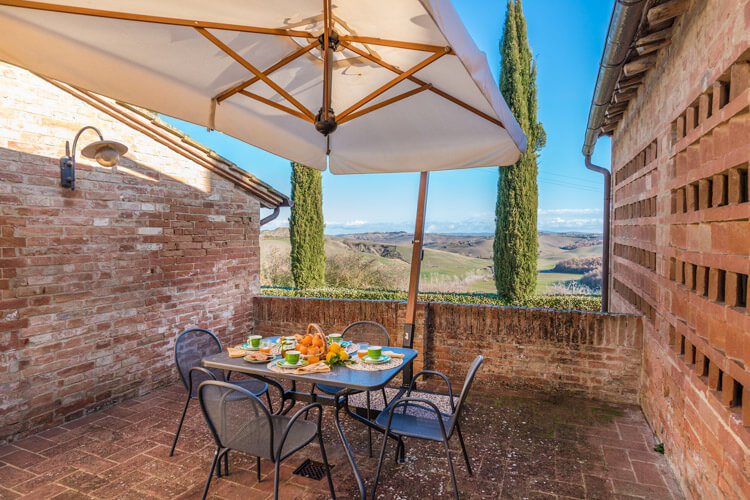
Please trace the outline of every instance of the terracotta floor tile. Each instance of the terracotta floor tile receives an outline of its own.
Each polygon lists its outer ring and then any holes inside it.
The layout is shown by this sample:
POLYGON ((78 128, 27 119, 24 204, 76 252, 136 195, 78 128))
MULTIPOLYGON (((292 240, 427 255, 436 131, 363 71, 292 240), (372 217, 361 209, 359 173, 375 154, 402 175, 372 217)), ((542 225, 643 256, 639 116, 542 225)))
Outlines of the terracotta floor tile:
POLYGON ((10 488, 20 483, 27 481, 35 476, 34 474, 26 470, 9 465, 0 466, 0 485, 10 488))
MULTIPOLYGON (((598 403, 573 399, 551 402, 545 397, 501 393, 470 396, 461 424, 475 476, 469 477, 457 440, 452 438, 450 447, 461 498, 587 498, 592 499, 621 498, 672 498, 667 487, 676 488, 663 456, 652 452, 647 443, 651 433, 638 407, 619 407, 613 412, 598 403)), ((140 499, 162 497, 189 499, 201 497, 215 445, 197 404, 190 406, 174 457, 168 456, 184 400, 184 388, 178 384, 49 430, 23 441, 25 448, 9 444, 0 448, 0 498, 37 493, 40 497, 140 499)), ((406 439, 406 463, 393 463, 395 447, 390 441, 377 494, 377 498, 421 498, 453 496, 443 445, 406 439)), ((273 489, 273 463, 264 459, 261 466, 262 481, 256 481, 256 458, 234 451, 230 452, 230 476, 212 481, 209 498, 269 498, 273 489)), ((325 477, 318 481, 294 475, 293 470, 306 459, 321 460, 319 447, 314 443, 284 461, 280 472, 281 498, 327 499, 328 487, 325 477)), ((330 409, 325 409, 322 433, 329 459, 334 465, 332 474, 338 498, 357 496, 357 486, 334 427, 330 409)), ((367 458, 367 433, 361 425, 342 414, 342 424, 370 495, 383 436, 373 433, 375 457, 367 458)))
POLYGON ((11 465, 21 468, 27 468, 44 459, 42 456, 22 449, 17 449, 2 457, 0 460, 5 463, 11 465))
POLYGON ((26 438, 20 441, 15 442, 14 445, 25 450, 37 453, 49 448, 55 445, 55 442, 41 437, 37 435, 26 438))
POLYGON ((638 483, 659 486, 667 486, 662 476, 662 472, 659 470, 659 466, 652 463, 633 461, 631 461, 633 468, 638 483))

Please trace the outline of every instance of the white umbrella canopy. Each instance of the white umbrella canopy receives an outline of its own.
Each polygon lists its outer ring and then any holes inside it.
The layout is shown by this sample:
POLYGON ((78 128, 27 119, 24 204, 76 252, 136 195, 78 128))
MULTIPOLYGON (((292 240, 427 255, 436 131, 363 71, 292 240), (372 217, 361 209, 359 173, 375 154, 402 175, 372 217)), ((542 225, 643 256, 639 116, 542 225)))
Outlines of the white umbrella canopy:
POLYGON ((429 171, 513 164, 526 148, 526 137, 509 110, 491 74, 484 54, 476 47, 449 0, 334 0, 231 0, 69 0, 44 3, 20 0, 0 0, 0 60, 87 90, 220 131, 282 157, 337 174, 429 171))

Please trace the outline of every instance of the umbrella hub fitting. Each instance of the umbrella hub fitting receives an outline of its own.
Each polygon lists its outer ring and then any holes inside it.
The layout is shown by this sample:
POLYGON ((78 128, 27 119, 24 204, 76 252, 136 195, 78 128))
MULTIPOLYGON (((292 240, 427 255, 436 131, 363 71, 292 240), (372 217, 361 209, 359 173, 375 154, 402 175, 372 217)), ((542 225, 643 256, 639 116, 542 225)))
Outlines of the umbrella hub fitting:
POLYGON ((314 123, 316 130, 325 136, 327 136, 335 131, 338 125, 335 120, 333 109, 329 108, 328 113, 328 118, 326 121, 324 118, 323 107, 318 112, 315 118, 315 123, 314 123))
MULTIPOLYGON (((334 51, 338 50, 339 44, 339 39, 338 35, 335 31, 331 30, 329 34, 328 43, 328 48, 334 51)), ((319 43, 321 52, 324 51, 324 46, 325 42, 324 38, 324 34, 321 34, 318 38, 319 43)))

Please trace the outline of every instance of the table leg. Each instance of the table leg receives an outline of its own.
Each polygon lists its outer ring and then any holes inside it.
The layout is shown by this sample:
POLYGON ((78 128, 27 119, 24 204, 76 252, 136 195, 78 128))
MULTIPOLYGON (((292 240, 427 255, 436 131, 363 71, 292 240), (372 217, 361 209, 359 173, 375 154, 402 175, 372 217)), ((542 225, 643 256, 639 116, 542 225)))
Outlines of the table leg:
MULTIPOLYGON (((359 490, 361 499, 364 500, 366 499, 364 483, 355 462, 353 454, 350 448, 343 431, 340 420, 339 413, 342 408, 341 401, 337 396, 335 403, 334 419, 339 437, 341 440, 349 463, 355 476, 359 490)), ((346 395, 341 399, 346 400, 346 395)))

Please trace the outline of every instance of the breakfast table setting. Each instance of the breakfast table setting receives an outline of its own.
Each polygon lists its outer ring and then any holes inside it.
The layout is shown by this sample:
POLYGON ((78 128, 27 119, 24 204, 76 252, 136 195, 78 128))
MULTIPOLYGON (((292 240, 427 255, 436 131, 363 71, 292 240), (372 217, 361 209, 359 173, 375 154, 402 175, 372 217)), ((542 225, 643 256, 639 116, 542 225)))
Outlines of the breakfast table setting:
MULTIPOLYGON (((280 413, 288 413, 297 401, 316 402, 334 407, 333 415, 338 435, 346 452, 347 458, 356 478, 361 497, 365 498, 364 483, 340 422, 340 413, 343 409, 350 417, 379 432, 385 432, 372 421, 349 409, 348 395, 364 391, 374 391, 382 388, 416 357, 418 351, 408 348, 375 346, 343 339, 340 333, 325 334, 319 325, 311 322, 305 334, 285 335, 264 338, 259 335, 250 335, 245 343, 230 347, 223 352, 205 357, 201 361, 204 367, 243 373, 271 383, 280 391, 282 399, 280 413), (333 396, 297 390, 296 382, 342 387, 340 391, 333 396), (291 380, 291 389, 285 389, 273 379, 291 380)), ((401 438, 390 435, 398 444, 397 452, 403 458, 404 448, 401 438)))

